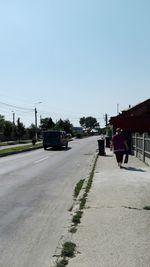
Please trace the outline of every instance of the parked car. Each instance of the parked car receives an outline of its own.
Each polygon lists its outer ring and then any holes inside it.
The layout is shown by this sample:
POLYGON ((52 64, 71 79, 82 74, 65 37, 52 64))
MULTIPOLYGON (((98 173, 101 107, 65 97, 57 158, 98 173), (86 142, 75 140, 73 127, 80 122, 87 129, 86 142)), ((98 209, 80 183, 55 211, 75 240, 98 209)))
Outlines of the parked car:
POLYGON ((43 147, 45 150, 49 147, 55 148, 59 148, 64 146, 67 150, 68 146, 68 139, 69 139, 66 133, 67 132, 61 131, 54 131, 50 130, 48 131, 44 131, 43 134, 43 147))

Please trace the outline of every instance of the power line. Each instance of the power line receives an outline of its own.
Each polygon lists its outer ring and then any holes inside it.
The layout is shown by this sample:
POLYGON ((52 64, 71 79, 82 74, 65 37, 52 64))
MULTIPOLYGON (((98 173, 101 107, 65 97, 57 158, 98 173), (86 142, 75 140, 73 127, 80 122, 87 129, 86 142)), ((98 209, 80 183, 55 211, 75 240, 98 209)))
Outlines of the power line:
POLYGON ((34 109, 29 108, 21 107, 14 105, 6 103, 0 101, 0 104, 5 106, 17 109, 24 110, 33 111, 34 109))
MULTIPOLYGON (((80 117, 79 113, 75 115, 74 113, 74 115, 69 112, 64 114, 62 114, 61 110, 60 112, 56 112, 51 110, 48 111, 38 110, 38 114, 42 114, 40 115, 42 118, 42 115, 54 117, 58 119, 58 118, 65 117, 71 121, 77 122, 78 120, 78 123, 81 117, 86 117, 90 116, 95 117, 98 121, 102 121, 100 120, 104 119, 101 115, 98 117, 94 115, 81 115, 80 117)), ((32 108, 28 108, 17 106, 18 105, 9 104, 5 102, 0 101, 0 113, 3 109, 3 113, 5 113, 9 115, 9 110, 17 112, 17 116, 23 116, 27 117, 28 115, 28 113, 33 112, 36 110, 32 108)))

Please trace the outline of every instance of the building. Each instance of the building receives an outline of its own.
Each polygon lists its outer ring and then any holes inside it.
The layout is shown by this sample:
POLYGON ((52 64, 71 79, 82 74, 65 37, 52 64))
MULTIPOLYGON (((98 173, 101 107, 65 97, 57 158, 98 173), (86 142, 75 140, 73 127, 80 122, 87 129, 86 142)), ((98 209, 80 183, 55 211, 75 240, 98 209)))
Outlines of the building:
POLYGON ((123 133, 125 136, 127 140, 129 148, 130 153, 132 153, 132 149, 133 143, 132 138, 134 133, 142 134, 145 133, 150 134, 150 99, 148 99, 132 107, 130 105, 129 108, 127 110, 123 110, 121 113, 114 117, 111 117, 109 122, 111 126, 113 129, 113 133, 115 132, 116 128, 120 128, 123 129, 123 133))
POLYGON ((79 134, 83 135, 83 128, 81 127, 73 127, 72 130, 73 134, 79 134))
POLYGON ((138 104, 134 106, 133 107, 129 106, 129 109, 122 111, 122 113, 114 117, 111 117, 109 122, 113 127, 114 132, 117 127, 122 128, 124 131, 132 133, 138 132, 139 133, 143 133, 145 132, 150 133, 150 99, 145 100, 145 101, 138 104))

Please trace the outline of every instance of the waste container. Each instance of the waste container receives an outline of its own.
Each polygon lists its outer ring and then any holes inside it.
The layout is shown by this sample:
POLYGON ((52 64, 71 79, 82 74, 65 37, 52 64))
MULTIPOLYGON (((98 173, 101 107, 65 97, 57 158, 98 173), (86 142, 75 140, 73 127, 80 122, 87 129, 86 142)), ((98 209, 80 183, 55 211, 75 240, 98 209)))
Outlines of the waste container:
POLYGON ((110 137, 108 136, 105 137, 106 143, 106 147, 109 148, 110 148, 110 137))
POLYGON ((103 139, 99 139, 98 142, 99 155, 104 156, 105 154, 105 140, 103 139))

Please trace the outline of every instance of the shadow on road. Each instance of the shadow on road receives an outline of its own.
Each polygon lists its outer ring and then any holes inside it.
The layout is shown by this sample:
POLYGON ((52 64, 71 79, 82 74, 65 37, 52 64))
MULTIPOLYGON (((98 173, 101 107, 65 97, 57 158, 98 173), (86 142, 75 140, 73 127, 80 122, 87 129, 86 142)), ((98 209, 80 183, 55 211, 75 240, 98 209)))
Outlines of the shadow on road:
POLYGON ((113 157, 113 155, 109 155, 105 154, 105 157, 113 157))
POLYGON ((56 147, 58 148, 48 148, 44 151, 50 152, 51 151, 65 151, 66 152, 70 150, 71 149, 73 148, 69 147, 67 148, 63 147, 60 147, 62 148, 56 147))
POLYGON ((121 167, 124 169, 131 171, 143 172, 147 172, 146 171, 140 168, 130 167, 121 167))

